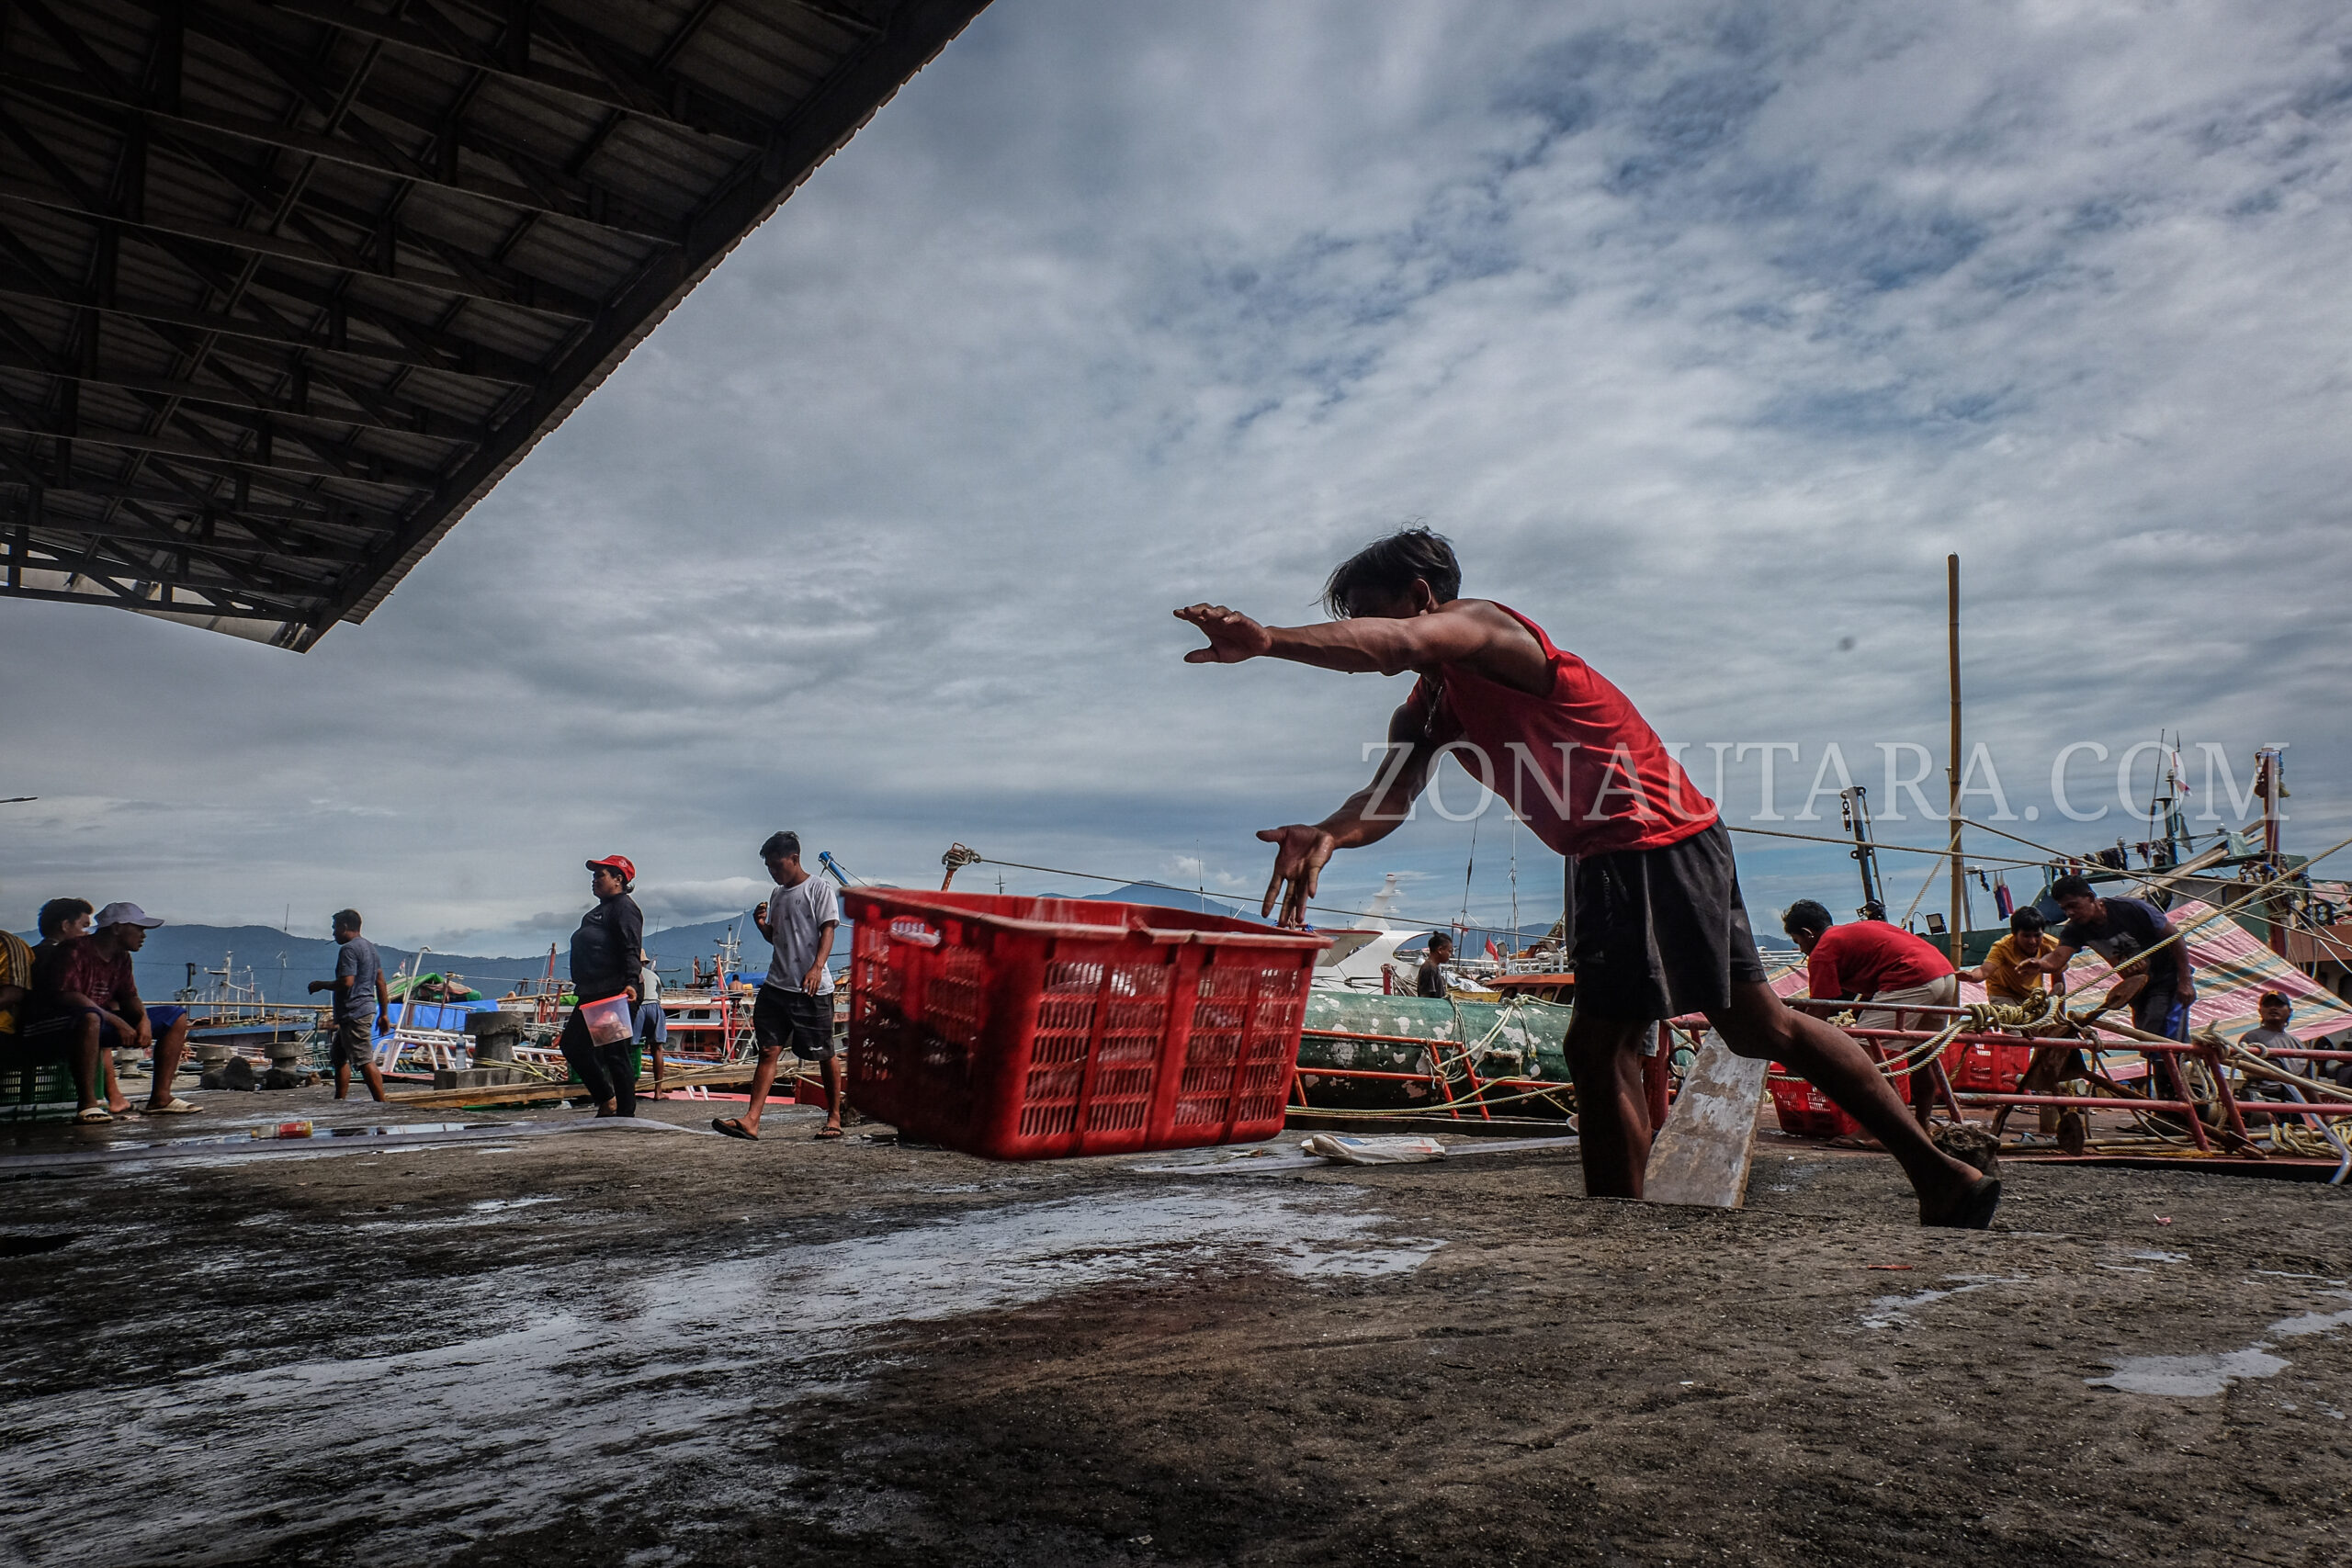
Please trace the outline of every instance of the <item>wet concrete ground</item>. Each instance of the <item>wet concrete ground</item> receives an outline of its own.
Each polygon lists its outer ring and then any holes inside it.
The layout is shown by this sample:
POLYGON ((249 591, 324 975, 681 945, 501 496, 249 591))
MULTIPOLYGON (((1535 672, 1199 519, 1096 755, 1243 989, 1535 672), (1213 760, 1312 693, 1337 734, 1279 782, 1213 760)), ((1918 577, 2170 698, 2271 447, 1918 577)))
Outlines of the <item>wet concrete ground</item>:
MULTIPOLYGON (((1749 1210, 1725 1213, 1583 1201, 1575 1156, 1533 1152, 1378 1169, 1138 1174, 1154 1157, 1012 1168, 880 1143, 817 1144, 790 1111, 755 1146, 695 1132, 717 1106, 650 1106, 665 1129, 491 1132, 432 1149, 354 1138, 0 1176, 0 1562, 23 1563, 2342 1563, 2352 1560, 2352 1194, 2311 1185, 2176 1173, 2018 1167, 1995 1233, 1919 1232, 1886 1161, 1764 1139, 1749 1210)), ((0 1154, 243 1132, 243 1120, 396 1121, 296 1092, 203 1096, 207 1115, 96 1133, 50 1128, 0 1154)), ((576 1111, 464 1119, 568 1127, 576 1111)))

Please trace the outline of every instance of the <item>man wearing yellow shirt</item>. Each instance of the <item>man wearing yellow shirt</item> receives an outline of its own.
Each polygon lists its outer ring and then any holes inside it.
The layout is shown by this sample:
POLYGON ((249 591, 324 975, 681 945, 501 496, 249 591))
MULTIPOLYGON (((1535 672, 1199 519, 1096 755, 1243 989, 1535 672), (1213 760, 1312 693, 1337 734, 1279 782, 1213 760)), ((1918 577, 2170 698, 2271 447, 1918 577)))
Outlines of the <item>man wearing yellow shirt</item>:
POLYGON ((27 1007, 32 981, 33 962, 29 948, 15 934, 0 929, 0 1051, 15 1044, 27 1007))
MULTIPOLYGON (((2011 917, 2009 934, 1996 942, 1978 968, 1962 972, 1962 978, 1984 984, 1989 1000, 2005 1005, 2023 1006, 2042 996, 2045 978, 2035 962, 2053 949, 2043 917, 2033 907, 2019 908, 2011 917)), ((2051 1094, 2063 1078, 2083 1076, 2078 1054, 2071 1045, 2038 1048, 2018 1086, 2018 1093, 2051 1094)), ((2037 1106, 2039 1129, 2043 1134, 2064 1132, 2060 1107, 2037 1106)), ((2002 1105, 1996 1112, 1991 1134, 1998 1139, 2014 1107, 2002 1105)))
POLYGON ((1985 985, 1990 1000, 2007 1005, 2022 1005, 2043 992, 2042 972, 2030 964, 2049 951, 2045 919, 2030 906, 2017 909, 2010 919, 2010 932, 1994 943, 1978 968, 1962 971, 1960 978, 1985 985))

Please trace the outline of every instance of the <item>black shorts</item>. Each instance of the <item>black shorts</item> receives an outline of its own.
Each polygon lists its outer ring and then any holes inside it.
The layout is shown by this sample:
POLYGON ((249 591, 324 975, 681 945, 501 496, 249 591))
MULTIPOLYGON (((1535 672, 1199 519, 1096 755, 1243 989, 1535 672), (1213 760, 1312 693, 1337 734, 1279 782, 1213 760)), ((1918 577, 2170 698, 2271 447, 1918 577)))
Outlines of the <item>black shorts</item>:
POLYGON ((1575 881, 1575 1003, 1601 1017, 1623 1021, 1654 1021, 1724 1008, 1734 986, 1763 982, 1765 975, 1741 896, 1727 830, 1718 822, 1689 839, 1660 849, 1624 852, 1578 858, 1575 881))
POLYGON ((752 1020, 755 1042, 762 1054, 789 1046, 795 1056, 803 1061, 820 1061, 835 1055, 832 995, 815 995, 763 985, 757 991, 752 1020))

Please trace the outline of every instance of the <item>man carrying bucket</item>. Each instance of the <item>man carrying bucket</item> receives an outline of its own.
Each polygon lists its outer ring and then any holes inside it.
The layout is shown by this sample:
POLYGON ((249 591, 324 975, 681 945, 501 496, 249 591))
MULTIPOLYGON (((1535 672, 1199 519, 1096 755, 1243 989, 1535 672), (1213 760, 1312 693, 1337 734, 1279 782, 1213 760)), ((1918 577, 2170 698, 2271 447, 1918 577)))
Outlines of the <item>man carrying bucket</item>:
POLYGON ((1415 688, 1390 718, 1388 752, 1374 780, 1322 821, 1261 830, 1277 855, 1261 911, 1302 926, 1322 869, 1336 851, 1377 842, 1400 823, 1442 755, 1451 752, 1555 851, 1575 857, 1577 1002, 1564 1046, 1577 1089, 1587 1191, 1593 1196, 1640 1197, 1652 1138, 1641 1077, 1641 1044, 1659 1019, 1702 1012, 1738 1055, 1779 1061, 1808 1079, 1882 1142, 1913 1182, 1922 1224, 1984 1229, 1997 1205, 2001 1184, 1935 1147, 1861 1047, 1839 1030, 1786 1007, 1764 981, 1724 827, 1624 694, 1524 617, 1492 602, 1459 598, 1460 570, 1449 543, 1426 528, 1408 528, 1361 551, 1332 572, 1324 596, 1335 620, 1306 627, 1269 627, 1225 606, 1199 604, 1174 612, 1209 638, 1186 661, 1222 664, 1271 656, 1343 672, 1417 673, 1415 688))

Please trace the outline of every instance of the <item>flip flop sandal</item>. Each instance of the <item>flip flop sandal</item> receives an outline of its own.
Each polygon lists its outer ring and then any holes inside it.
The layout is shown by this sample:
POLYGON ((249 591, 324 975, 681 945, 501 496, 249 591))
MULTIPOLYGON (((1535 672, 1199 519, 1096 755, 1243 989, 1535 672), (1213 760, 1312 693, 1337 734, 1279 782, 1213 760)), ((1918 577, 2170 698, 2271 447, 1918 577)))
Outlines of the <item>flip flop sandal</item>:
POLYGON ((76 1111, 75 1122, 80 1124, 103 1124, 112 1122, 115 1119, 112 1113, 101 1106, 93 1106, 76 1111))
POLYGON ((813 1135, 817 1140, 839 1140, 844 1136, 843 1128, 830 1126, 825 1126, 817 1130, 813 1135))
POLYGON ((167 1103, 160 1106, 151 1104, 141 1109, 140 1114, 153 1115, 198 1113, 201 1108, 182 1099, 175 1098, 167 1103))
POLYGON ((733 1118, 715 1119, 711 1122, 712 1130, 724 1135, 748 1141, 759 1141, 759 1134, 743 1127, 738 1120, 733 1118))

